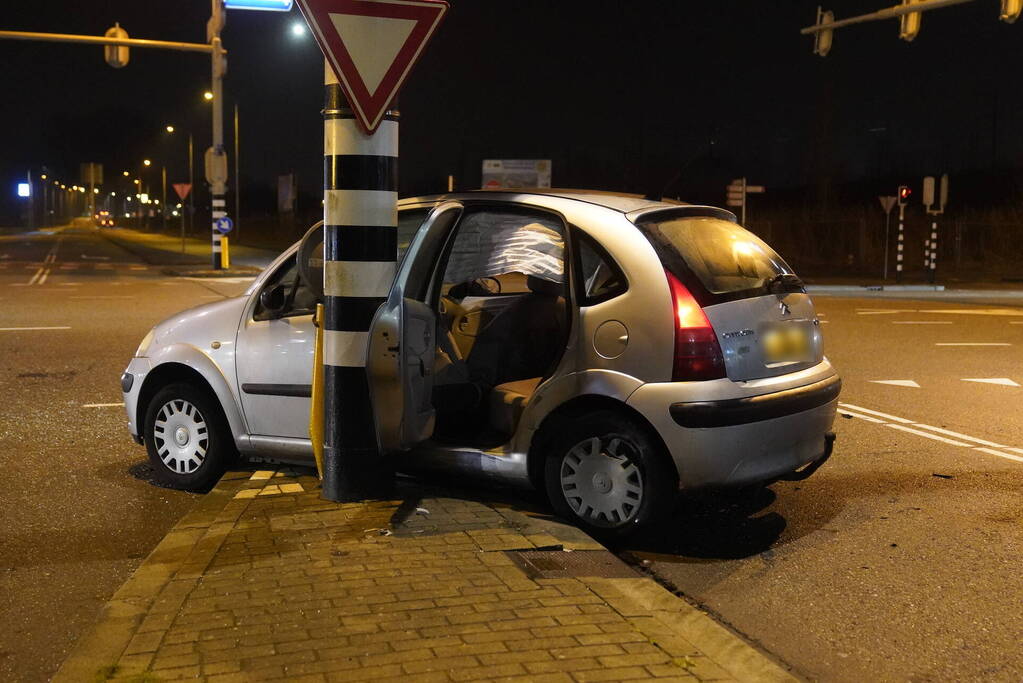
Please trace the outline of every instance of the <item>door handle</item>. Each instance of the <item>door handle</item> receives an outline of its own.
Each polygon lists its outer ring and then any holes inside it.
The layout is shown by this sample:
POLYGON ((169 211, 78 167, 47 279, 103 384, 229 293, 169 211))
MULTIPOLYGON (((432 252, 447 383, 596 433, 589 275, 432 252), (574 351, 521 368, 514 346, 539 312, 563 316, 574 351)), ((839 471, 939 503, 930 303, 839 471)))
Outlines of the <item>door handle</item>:
POLYGON ((387 347, 387 351, 394 353, 398 352, 400 349, 400 345, 397 345, 393 346, 387 347))

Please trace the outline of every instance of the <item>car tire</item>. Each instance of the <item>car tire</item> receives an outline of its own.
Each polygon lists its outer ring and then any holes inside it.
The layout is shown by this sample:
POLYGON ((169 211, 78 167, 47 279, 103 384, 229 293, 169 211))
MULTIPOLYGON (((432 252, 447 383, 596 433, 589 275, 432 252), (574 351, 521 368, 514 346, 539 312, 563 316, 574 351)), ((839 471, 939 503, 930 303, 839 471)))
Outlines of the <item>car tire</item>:
POLYGON ((237 459, 237 453, 227 421, 219 404, 205 391, 187 383, 174 383, 163 388, 156 393, 147 407, 144 426, 144 439, 149 459, 157 480, 169 487, 199 492, 208 491, 237 459))
POLYGON ((583 416, 559 421, 555 434, 547 443, 544 476, 545 487, 550 502, 556 512, 598 539, 610 541, 624 539, 669 512, 677 490, 677 475, 660 442, 639 422, 615 411, 598 411, 583 416))

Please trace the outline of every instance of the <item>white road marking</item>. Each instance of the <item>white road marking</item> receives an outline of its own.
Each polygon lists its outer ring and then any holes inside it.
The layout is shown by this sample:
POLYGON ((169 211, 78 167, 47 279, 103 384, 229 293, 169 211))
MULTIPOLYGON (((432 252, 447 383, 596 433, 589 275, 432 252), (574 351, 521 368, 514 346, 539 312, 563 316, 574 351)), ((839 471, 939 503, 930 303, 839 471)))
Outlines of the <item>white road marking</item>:
POLYGON ((37 284, 41 286, 45 283, 52 269, 47 268, 43 273, 41 277, 38 281, 37 284))
POLYGON ((910 433, 954 446, 967 448, 1014 461, 1023 462, 1023 457, 1002 452, 1006 450, 1016 453, 1023 453, 1023 449, 1008 447, 983 439, 922 423, 864 408, 850 404, 840 403, 840 413, 901 431, 910 433), (872 415, 891 420, 894 422, 886 422, 868 415, 872 415), (960 440, 947 438, 938 434, 956 437, 960 440), (978 447, 972 444, 983 444, 978 447))
POLYGON ((34 285, 44 271, 45 269, 41 266, 32 277, 28 283, 29 286, 34 285))
POLYGON ((1009 321, 1009 324, 1012 325, 1023 325, 1023 321, 1009 321))
POLYGON ((110 256, 92 256, 84 254, 81 254, 81 258, 85 260, 97 260, 106 261, 110 259, 110 256))
POLYGON ((935 343, 936 346, 950 347, 967 346, 977 347, 1010 346, 1013 344, 1009 343, 1001 343, 979 342, 946 342, 944 343, 935 343))
POLYGON ((1013 387, 1019 387, 1019 384, 1011 379, 1007 378, 963 378, 962 381, 997 385, 1013 387))
POLYGON ((129 295, 83 295, 79 296, 72 296, 68 298, 74 300, 95 299, 132 299, 136 297, 129 295))
POLYGON ((66 330, 72 328, 69 326, 37 326, 35 327, 6 327, 0 328, 0 331, 25 331, 48 330, 66 330))
POLYGON ((952 321, 892 321, 892 324, 909 325, 949 325, 953 324, 952 321))
POLYGON ((857 309, 857 315, 883 315, 890 314, 911 313, 918 312, 912 309, 857 309))
POLYGON ((104 403, 86 404, 82 404, 82 408, 94 408, 117 407, 123 407, 125 403, 121 402, 116 403, 104 403))
POLYGON ((915 388, 920 388, 919 384, 912 380, 872 380, 869 382, 895 386, 915 388))

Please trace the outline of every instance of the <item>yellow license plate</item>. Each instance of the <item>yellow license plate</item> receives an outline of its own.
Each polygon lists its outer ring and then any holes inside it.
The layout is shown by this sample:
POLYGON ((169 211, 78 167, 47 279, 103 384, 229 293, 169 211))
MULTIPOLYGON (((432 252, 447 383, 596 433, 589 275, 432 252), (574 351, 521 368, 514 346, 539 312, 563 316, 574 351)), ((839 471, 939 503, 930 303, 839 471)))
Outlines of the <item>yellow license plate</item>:
POLYGON ((804 362, 810 360, 811 354, 811 332, 808 325, 799 323, 785 323, 768 326, 761 335, 761 344, 766 363, 793 362, 804 362))

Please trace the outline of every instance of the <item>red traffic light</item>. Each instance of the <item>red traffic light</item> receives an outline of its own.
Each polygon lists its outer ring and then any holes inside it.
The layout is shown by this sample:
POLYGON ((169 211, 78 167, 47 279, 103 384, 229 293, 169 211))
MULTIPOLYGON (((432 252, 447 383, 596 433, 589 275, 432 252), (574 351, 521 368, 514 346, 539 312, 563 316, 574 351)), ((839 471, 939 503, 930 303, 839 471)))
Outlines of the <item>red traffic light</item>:
POLYGON ((900 188, 900 198, 905 199, 909 197, 911 193, 911 190, 907 187, 904 187, 900 188))

